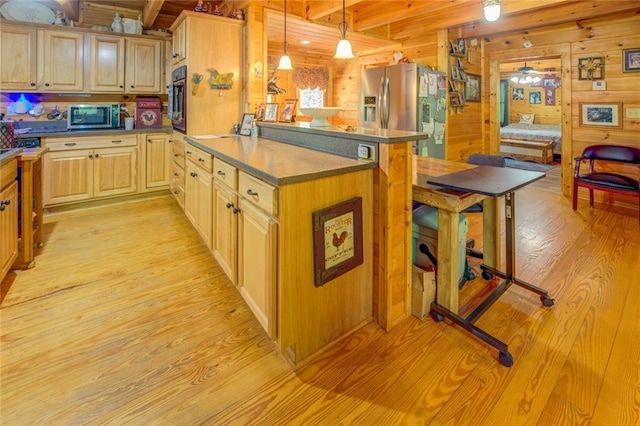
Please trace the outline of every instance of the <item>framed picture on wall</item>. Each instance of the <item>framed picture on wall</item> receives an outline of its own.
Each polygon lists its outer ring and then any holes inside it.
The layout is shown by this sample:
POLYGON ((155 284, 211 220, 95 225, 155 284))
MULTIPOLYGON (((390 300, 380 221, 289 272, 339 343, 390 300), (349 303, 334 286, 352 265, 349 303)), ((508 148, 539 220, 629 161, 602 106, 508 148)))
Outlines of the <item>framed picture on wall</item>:
POLYGON ((466 77, 467 77, 466 90, 465 96, 467 101, 472 102, 479 102, 481 97, 480 84, 480 76, 473 74, 467 74, 466 77))
POLYGON ((529 103, 532 104, 541 104, 541 92, 539 91, 530 91, 529 94, 529 103))
POLYGON ((545 89, 545 105, 547 106, 551 106, 555 105, 556 101, 556 89, 553 87, 548 87, 546 88, 545 89))
POLYGON ((512 100, 524 100, 524 88, 513 88, 512 96, 512 100))
POLYGON ((623 72, 640 72, 640 48, 635 48, 633 49, 627 49, 623 50, 623 72))
POLYGON ((621 127, 620 114, 622 103, 580 103, 580 126, 603 127, 621 127))

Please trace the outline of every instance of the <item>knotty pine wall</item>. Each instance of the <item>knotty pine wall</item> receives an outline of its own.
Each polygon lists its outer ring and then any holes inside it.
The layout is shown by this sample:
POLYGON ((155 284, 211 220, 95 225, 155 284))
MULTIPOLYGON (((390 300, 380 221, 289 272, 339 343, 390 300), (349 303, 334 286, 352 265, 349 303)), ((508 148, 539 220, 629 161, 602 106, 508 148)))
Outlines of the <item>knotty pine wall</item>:
POLYGON ((509 123, 515 123, 519 122, 520 114, 535 114, 534 124, 561 124, 561 109, 562 105, 561 98, 561 90, 555 90, 555 102, 551 105, 546 105, 545 87, 539 86, 533 86, 526 84, 521 84, 509 82, 508 101, 509 123), (541 96, 541 104, 531 104, 529 101, 529 96, 531 92, 539 92, 541 96), (514 88, 522 88, 524 92, 524 98, 521 100, 514 100, 512 94, 514 88))
MULTIPOLYGON (((562 86, 569 88, 570 97, 563 99, 561 106, 561 120, 563 127, 562 162, 562 190, 565 195, 571 195, 571 181, 574 156, 580 155, 586 146, 597 144, 611 144, 640 147, 640 120, 636 118, 624 118, 626 108, 640 105, 640 72, 622 72, 622 49, 640 48, 640 33, 636 30, 640 24, 640 14, 628 12, 579 22, 555 25, 521 33, 509 33, 486 38, 483 42, 485 51, 484 65, 488 69, 492 60, 503 61, 525 60, 553 56, 561 57, 561 63, 569 65, 561 70, 562 86), (620 127, 588 127, 580 124, 580 103, 620 103, 622 107, 620 113, 620 127), (578 58, 605 57, 604 79, 606 90, 593 90, 591 81, 578 79, 578 58), (534 47, 527 49, 522 47, 523 40, 530 40, 534 47)), ((596 201, 637 206, 637 200, 630 197, 616 196, 596 191, 596 201)), ((497 146, 496 135, 489 135, 488 124, 485 127, 491 146, 497 146)), ((632 176, 637 176, 637 168, 627 167, 622 171, 632 176)), ((487 107, 484 117, 486 124, 494 117, 487 107)), ((483 75, 483 83, 488 83, 489 73, 483 75)), ((587 197, 586 192, 578 192, 582 199, 587 197)), ((490 90, 494 96, 497 88, 490 90)), ((472 34, 469 29, 466 34, 472 34)))

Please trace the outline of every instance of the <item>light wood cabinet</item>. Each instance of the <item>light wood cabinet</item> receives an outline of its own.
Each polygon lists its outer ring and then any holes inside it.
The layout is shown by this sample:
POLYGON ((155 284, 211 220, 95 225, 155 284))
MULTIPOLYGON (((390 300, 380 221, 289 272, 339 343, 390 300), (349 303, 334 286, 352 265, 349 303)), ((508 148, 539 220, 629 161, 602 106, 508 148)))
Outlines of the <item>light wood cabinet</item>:
POLYGON ((244 21, 184 10, 170 27, 174 34, 174 67, 185 65, 188 71, 186 86, 186 109, 188 116, 186 134, 193 135, 215 133, 224 134, 232 132, 232 127, 242 116, 243 110, 242 91, 245 71, 242 62, 244 21), (208 69, 215 69, 219 73, 233 73, 231 88, 222 90, 212 90, 207 82, 210 76, 208 69), (190 77, 193 72, 205 73, 205 81, 194 87, 190 77))
POLYGON ((128 93, 161 93, 163 88, 162 70, 163 58, 162 54, 163 48, 163 41, 152 39, 127 38, 126 43, 126 53, 125 91, 128 93))
POLYGON ((188 144, 185 148, 186 165, 185 170, 186 174, 185 179, 185 214, 199 233, 208 248, 212 249, 213 199, 212 156, 188 144))
POLYGON ((277 266, 276 262, 277 252, 277 223, 275 218, 268 216, 250 201, 241 197, 239 203, 240 208, 238 230, 238 287, 241 294, 268 335, 274 340, 277 335, 277 294, 276 290, 277 276, 277 266))
POLYGON ((138 134, 138 145, 140 149, 141 169, 141 191, 149 191, 168 188, 171 180, 171 145, 169 141, 169 135, 162 133, 152 133, 148 134, 138 134))
POLYGON ((95 92, 157 93, 161 93, 163 89, 162 70, 163 60, 162 50, 163 40, 130 38, 113 35, 90 34, 89 39, 90 62, 89 75, 89 90, 95 92))
POLYGON ((125 40, 123 37, 111 35, 91 34, 89 37, 89 90, 96 92, 123 92, 125 87, 125 40))
POLYGON ((82 91, 84 87, 83 71, 84 67, 84 37, 83 33, 48 30, 39 30, 26 26, 19 26, 3 24, 0 30, 2 54, 1 72, 2 89, 12 91, 82 91))
POLYGON ((173 46, 172 63, 177 66, 181 65, 180 63, 186 59, 187 45, 186 46, 187 40, 186 36, 187 26, 187 21, 183 20, 173 28, 173 46))
POLYGON ((170 138, 171 152, 170 154, 171 158, 171 171, 170 190, 176 200, 183 210, 185 207, 185 144, 182 138, 173 136, 170 138))
POLYGON ((43 192, 44 205, 60 204, 133 193, 137 192, 137 143, 135 135, 127 135, 114 138, 73 138, 73 142, 51 139, 56 142, 44 142, 51 152, 45 153, 43 179, 44 183, 43 192))
POLYGON ((12 265, 18 254, 18 198, 17 171, 17 159, 13 159, 2 165, 0 180, 0 281, 2 280, 12 265))
POLYGON ((37 86, 37 90, 44 91, 64 92, 83 91, 84 87, 84 37, 82 33, 62 31, 43 30, 38 32, 38 43, 41 48, 38 52, 38 75, 41 79, 37 86))
POLYGON ((0 27, 0 49, 2 57, 0 64, 0 85, 3 91, 8 90, 35 90, 37 83, 37 30, 30 27, 9 25, 3 23, 0 27))
POLYGON ((237 169, 217 158, 214 158, 214 211, 213 246, 212 248, 214 256, 222 268, 233 284, 237 284, 237 228, 239 208, 238 204, 237 187, 237 169))

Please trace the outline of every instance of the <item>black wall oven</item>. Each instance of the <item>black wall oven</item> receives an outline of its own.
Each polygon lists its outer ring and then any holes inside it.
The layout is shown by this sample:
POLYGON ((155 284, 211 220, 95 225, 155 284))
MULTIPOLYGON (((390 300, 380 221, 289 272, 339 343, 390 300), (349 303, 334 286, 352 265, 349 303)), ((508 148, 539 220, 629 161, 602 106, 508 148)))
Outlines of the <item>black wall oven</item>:
POLYGON ((182 66, 175 69, 172 73, 172 83, 170 104, 171 106, 171 115, 172 127, 175 129, 186 133, 187 116, 186 105, 186 86, 187 66, 182 66))

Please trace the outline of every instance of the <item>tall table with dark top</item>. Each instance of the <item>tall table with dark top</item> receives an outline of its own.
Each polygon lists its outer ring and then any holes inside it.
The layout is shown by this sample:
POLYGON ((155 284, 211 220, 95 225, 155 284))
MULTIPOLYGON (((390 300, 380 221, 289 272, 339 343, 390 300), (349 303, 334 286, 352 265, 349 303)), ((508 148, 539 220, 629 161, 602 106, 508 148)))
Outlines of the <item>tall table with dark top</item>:
MULTIPOLYGON (((502 283, 478 305, 476 309, 464 318, 458 315, 457 297, 453 306, 448 299, 442 303, 440 297, 444 285, 452 292, 452 284, 447 280, 438 283, 436 297, 431 306, 433 318, 439 321, 446 318, 468 331, 500 351, 499 362, 508 367, 513 364, 513 358, 506 344, 475 325, 474 321, 492 305, 511 285, 515 284, 539 295, 543 306, 553 306, 554 300, 549 296, 547 291, 517 278, 515 268, 515 191, 531 183, 544 177, 544 173, 486 166, 468 167, 448 174, 437 174, 426 177, 426 185, 420 183, 420 167, 414 169, 414 200, 417 192, 423 201, 428 200, 428 194, 434 194, 443 191, 448 191, 462 199, 472 199, 476 196, 489 197, 484 200, 485 205, 484 222, 494 220, 493 225, 485 223, 484 235, 490 238, 497 233, 499 219, 495 201, 504 196, 504 206, 506 230, 505 235, 505 271, 497 270, 496 252, 500 242, 496 238, 494 247, 487 246, 487 241, 484 242, 485 252, 490 251, 489 262, 485 259, 482 269, 487 272, 503 279, 502 283), (438 186, 440 190, 434 189, 432 185, 438 186)), ((464 202, 459 206, 466 206, 469 202, 464 202)), ((442 275, 438 270, 438 281, 442 275)), ((441 234, 439 227, 439 245, 441 234)), ((419 164, 425 160, 417 160, 419 164)), ((439 246, 438 254, 441 255, 439 246)))

